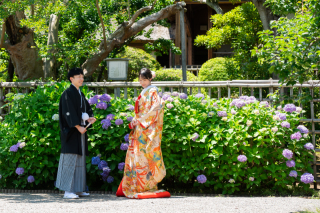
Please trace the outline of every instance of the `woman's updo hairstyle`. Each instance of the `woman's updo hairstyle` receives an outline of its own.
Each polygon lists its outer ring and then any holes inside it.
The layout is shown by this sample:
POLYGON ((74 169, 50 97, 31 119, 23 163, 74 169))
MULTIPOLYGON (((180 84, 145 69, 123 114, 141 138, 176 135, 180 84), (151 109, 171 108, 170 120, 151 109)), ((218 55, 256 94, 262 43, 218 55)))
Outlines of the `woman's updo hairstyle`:
POLYGON ((141 79, 146 79, 151 80, 153 78, 152 71, 147 68, 142 68, 139 73, 139 77, 143 78, 141 79))

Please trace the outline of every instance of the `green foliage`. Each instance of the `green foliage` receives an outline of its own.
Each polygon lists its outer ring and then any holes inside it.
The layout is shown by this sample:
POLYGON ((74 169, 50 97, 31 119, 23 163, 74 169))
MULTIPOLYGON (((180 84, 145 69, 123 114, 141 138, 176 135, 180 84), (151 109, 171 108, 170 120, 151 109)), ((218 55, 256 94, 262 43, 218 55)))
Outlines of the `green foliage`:
POLYGON ((148 53, 152 53, 150 52, 155 51, 155 55, 160 56, 162 56, 162 54, 166 54, 168 55, 170 50, 172 50, 172 54, 181 55, 181 51, 179 47, 176 47, 172 40, 162 39, 164 38, 160 38, 156 40, 152 43, 153 44, 148 43, 144 45, 145 49, 145 51, 148 53))
POLYGON ((263 29, 259 14, 255 6, 251 2, 247 2, 222 15, 220 14, 216 14, 211 17, 213 27, 204 35, 197 36, 195 40, 195 45, 200 46, 204 46, 207 48, 212 48, 217 49, 221 48, 221 45, 230 44, 234 52, 234 56, 233 57, 235 61, 239 66, 233 66, 233 64, 229 64, 228 70, 230 75, 229 76, 230 80, 243 79, 267 79, 269 76, 267 70, 270 66, 262 61, 258 62, 257 56, 251 56, 251 49, 260 44, 258 33, 263 29))
MULTIPOLYGON (((312 161, 312 154, 302 146, 310 141, 310 137, 302 138, 298 141, 290 139, 290 135, 298 131, 296 128, 299 123, 299 112, 287 113, 287 121, 292 125, 290 129, 281 127, 280 122, 273 119, 274 111, 271 107, 264 107, 257 102, 249 104, 239 109, 230 105, 232 99, 222 99, 218 101, 207 98, 205 103, 201 98, 190 96, 185 101, 174 96, 173 109, 165 108, 164 125, 162 141, 162 149, 167 175, 162 183, 165 188, 177 191, 209 192, 232 194, 239 191, 252 193, 258 190, 264 190, 268 189, 282 192, 286 191, 288 185, 295 185, 304 172, 312 172, 309 162, 312 161), (284 148, 290 149, 295 155, 296 166, 292 169, 286 166, 286 159, 281 155, 284 148), (201 184, 195 180, 200 173, 207 176, 207 183, 201 184), (291 170, 295 170, 299 173, 297 179, 287 176, 291 170), (226 121, 217 115, 218 111, 227 111, 226 121), (242 163, 237 160, 238 155, 246 155, 248 160, 242 163), (199 137, 195 142, 191 139, 194 133, 198 133, 199 137), (278 127, 277 133, 270 130, 274 127, 278 127), (249 120, 254 121, 251 126, 246 125, 249 120), (234 179, 236 183, 230 183, 229 179, 234 179), (232 114, 230 110, 235 110, 237 114, 232 114), (254 181, 249 181, 249 177, 254 177, 254 181)), ((69 84, 64 82, 51 86, 38 87, 34 93, 23 97, 8 95, 8 99, 12 101, 11 112, 0 125, 0 173, 2 177, 0 181, 0 188, 53 188, 53 183, 56 177, 60 149, 59 122, 52 120, 52 116, 58 112, 58 104, 61 93, 69 84), (26 146, 15 152, 10 152, 8 148, 18 142, 25 142, 26 146), (36 178, 34 184, 26 183, 28 175, 32 175, 36 178), (15 173, 17 167, 25 168, 25 173, 19 176, 15 173)), ((116 190, 124 173, 116 168, 119 162, 124 162, 126 153, 120 150, 120 145, 124 140, 124 136, 129 133, 128 122, 122 112, 132 116, 133 112, 128 110, 127 104, 133 104, 132 100, 115 99, 111 101, 112 106, 104 110, 93 108, 97 121, 89 131, 89 149, 90 155, 87 159, 87 184, 91 190, 116 190), (110 174, 116 180, 110 184, 103 182, 96 166, 91 164, 91 158, 98 155, 102 154, 101 159, 106 160, 112 170, 110 174), (106 130, 102 128, 100 122, 110 113, 124 120, 124 125, 116 126, 112 119, 112 126, 106 130)), ((94 94, 83 88, 87 98, 94 94)), ((299 183, 299 187, 309 188, 308 184, 299 183)))
POLYGON ((229 80, 228 71, 226 65, 226 61, 229 60, 233 60, 231 59, 224 58, 220 57, 216 57, 218 58, 213 58, 204 63, 201 68, 199 72, 199 80, 202 81, 222 81, 229 80))
POLYGON ((320 30, 319 13, 314 13, 320 11, 319 1, 318 3, 311 1, 307 8, 314 8, 300 13, 296 13, 295 18, 289 19, 283 17, 278 20, 273 22, 271 27, 277 31, 277 36, 275 37, 272 31, 264 31, 259 33, 261 41, 264 43, 260 48, 256 47, 252 52, 253 55, 258 57, 260 61, 266 62, 271 64, 269 71, 279 74, 280 80, 285 83, 290 84, 300 83, 312 79, 318 79, 318 77, 313 70, 320 68, 319 62, 320 60, 320 53, 319 49, 320 43, 320 30))
MULTIPOLYGON (((182 70, 180 69, 164 69, 160 70, 157 70, 156 73, 156 78, 153 80, 158 81, 182 81, 183 79, 182 70)), ((187 80, 190 81, 198 81, 198 78, 192 73, 187 71, 187 80)))
POLYGON ((116 56, 119 58, 127 58, 131 60, 129 60, 128 77, 128 81, 133 81, 133 79, 137 78, 140 70, 145 67, 151 70, 155 70, 160 69, 161 66, 152 56, 141 49, 130 47, 126 47, 124 52, 121 53, 116 56))

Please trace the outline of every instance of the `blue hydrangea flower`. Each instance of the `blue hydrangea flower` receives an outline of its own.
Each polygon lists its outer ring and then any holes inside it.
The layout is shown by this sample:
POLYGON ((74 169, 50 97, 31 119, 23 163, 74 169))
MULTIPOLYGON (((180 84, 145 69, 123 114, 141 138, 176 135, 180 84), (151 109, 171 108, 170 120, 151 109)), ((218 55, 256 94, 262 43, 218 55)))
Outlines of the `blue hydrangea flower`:
POLYGON ((105 109, 103 110, 107 109, 107 104, 104 102, 100 101, 96 106, 96 108, 101 109, 105 109))
POLYGON ((296 106, 293 104, 286 104, 283 109, 284 111, 292 113, 292 112, 296 111, 296 106))
POLYGON ((218 111, 218 113, 217 113, 219 117, 227 117, 227 112, 225 111, 218 111))
POLYGON ((286 114, 284 113, 279 113, 278 116, 281 120, 286 120, 286 114))
POLYGON ((293 140, 300 140, 300 139, 302 136, 300 132, 297 132, 293 134, 289 137, 293 140))
POLYGON ((129 134, 127 134, 124 136, 125 142, 129 142, 129 134))
POLYGON ((111 96, 107 94, 104 94, 100 96, 99 100, 102 101, 106 102, 110 102, 112 98, 111 97, 111 96))
POLYGON ((121 119, 116 119, 115 123, 116 125, 120 125, 123 124, 123 120, 121 119))
POLYGON ((290 171, 289 176, 291 177, 295 177, 296 178, 298 174, 297 173, 295 170, 291 170, 293 171, 290 171))
POLYGON ((33 176, 31 175, 29 176, 28 176, 27 180, 29 183, 33 183, 35 180, 33 176))
POLYGON ((305 127, 306 126, 300 125, 296 128, 299 129, 301 133, 306 134, 310 131, 305 127))
POLYGON ((100 174, 102 177, 103 181, 107 181, 107 179, 111 170, 109 167, 104 167, 102 170, 104 171, 100 174))
POLYGON ((313 150, 314 148, 313 144, 311 143, 307 143, 304 145, 304 149, 305 148, 308 150, 313 150))
POLYGON ((115 115, 111 114, 108 114, 106 117, 106 119, 110 120, 110 121, 114 119, 115 115))
POLYGON ((114 180, 115 179, 111 176, 110 175, 107 179, 108 184, 109 183, 112 183, 114 180))
POLYGON ((13 152, 17 152, 19 147, 16 145, 12 145, 9 150, 9 151, 13 152))
POLYGON ((191 139, 194 141, 196 141, 199 136, 199 134, 198 133, 194 133, 191 139))
POLYGON ((203 175, 198 175, 197 180, 198 182, 202 184, 206 182, 207 180, 206 176, 202 174, 203 175))
POLYGON ((239 155, 237 158, 238 161, 243 162, 247 161, 247 157, 244 155, 239 155))
POLYGON ((283 127, 290 128, 290 123, 289 123, 285 121, 281 123, 282 128, 283 127))
POLYGON ((301 177, 300 181, 301 179, 301 183, 302 182, 306 184, 309 184, 314 182, 314 176, 312 174, 308 173, 304 173, 301 177))
POLYGON ((15 172, 17 173, 15 174, 22 175, 24 172, 24 168, 18 167, 15 172))
POLYGON ((282 153, 283 156, 289 160, 293 157, 293 152, 292 151, 288 149, 284 149, 282 153))
POLYGON ((133 117, 129 116, 128 118, 127 116, 127 121, 131 122, 133 119, 133 117))
POLYGON ((100 157, 96 156, 98 157, 92 157, 91 162, 92 165, 98 165, 99 164, 101 160, 100 161, 100 157))
POLYGON ((86 184, 86 190, 88 193, 89 189, 89 188, 86 184))
POLYGON ((123 170, 125 166, 125 162, 122 162, 118 164, 118 169, 122 171, 123 170))
POLYGON ((104 160, 100 161, 100 163, 98 165, 98 169, 101 170, 105 167, 108 167, 108 163, 105 161, 104 160))
POLYGON ((295 167, 295 161, 293 160, 290 160, 286 161, 287 168, 288 167, 295 167))
POLYGON ((90 105, 97 104, 98 103, 98 99, 95 97, 93 97, 88 100, 88 101, 90 105))
POLYGON ((124 151, 128 149, 129 144, 127 143, 122 143, 120 147, 120 149, 124 151))
POLYGON ((188 95, 184 93, 180 94, 179 98, 180 96, 180 99, 187 99, 188 97, 188 95))
POLYGON ((135 108, 133 105, 129 104, 128 106, 128 110, 133 111, 135 108))
POLYGON ((111 121, 109 119, 105 119, 101 121, 102 127, 102 128, 107 130, 109 126, 110 128, 111 125, 111 121))

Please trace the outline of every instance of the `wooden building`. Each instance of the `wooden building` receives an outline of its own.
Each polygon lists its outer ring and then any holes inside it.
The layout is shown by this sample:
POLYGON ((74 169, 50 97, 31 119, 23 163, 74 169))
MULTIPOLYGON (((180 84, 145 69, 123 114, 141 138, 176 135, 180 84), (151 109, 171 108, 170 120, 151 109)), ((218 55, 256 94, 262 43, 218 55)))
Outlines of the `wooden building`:
MULTIPOLYGON (((212 14, 213 15, 217 13, 210 7, 207 4, 195 1, 185 0, 187 12, 185 14, 185 23, 187 58, 187 65, 201 65, 209 59, 216 57, 221 57, 230 55, 232 52, 230 45, 224 45, 220 50, 207 49, 203 46, 198 47, 194 45, 194 41, 197 36, 206 34, 207 30, 211 28, 212 24, 210 20, 212 14)), ((143 48, 145 43, 152 42, 159 38, 172 39, 177 47, 181 47, 180 40, 180 16, 178 12, 177 14, 168 18, 168 21, 172 27, 168 28, 157 25, 154 26, 154 30, 152 34, 150 39, 143 36, 140 36, 129 45, 138 48, 143 48)), ((170 54, 168 55, 164 55, 160 57, 156 57, 162 66, 170 67, 178 65, 181 65, 181 56, 177 55, 170 54)), ((225 13, 233 9, 243 3, 233 4, 227 0, 220 0, 219 5, 225 13)), ((152 26, 149 26, 146 30, 152 26)))

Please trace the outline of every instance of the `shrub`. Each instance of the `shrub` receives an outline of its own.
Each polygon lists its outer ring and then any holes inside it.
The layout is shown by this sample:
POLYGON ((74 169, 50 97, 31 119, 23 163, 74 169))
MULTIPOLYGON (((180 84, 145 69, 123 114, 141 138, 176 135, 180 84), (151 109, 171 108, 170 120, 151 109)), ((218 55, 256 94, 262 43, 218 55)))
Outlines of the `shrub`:
POLYGON ((231 59, 229 59, 220 57, 216 57, 218 58, 213 58, 204 63, 201 68, 199 72, 199 80, 202 81, 223 81, 228 80, 228 71, 226 67, 226 61, 231 59))
MULTIPOLYGON (((307 189, 309 185, 300 181, 302 174, 313 172, 309 163, 312 159, 313 147, 309 144, 310 138, 306 133, 302 138, 298 132, 307 132, 304 127, 298 127, 300 114, 294 105, 289 105, 282 110, 276 111, 265 102, 259 102, 247 97, 240 97, 244 101, 239 100, 223 99, 217 101, 197 95, 182 99, 176 96, 171 96, 174 100, 165 110, 163 135, 161 144, 167 175, 162 183, 165 188, 177 191, 209 192, 233 194, 237 191, 252 193, 256 190, 270 189, 282 191, 289 185, 293 185, 299 181, 299 186, 307 189)), ((60 148, 59 126, 55 116, 58 112, 58 104, 61 93, 69 84, 64 82, 51 86, 38 87, 34 93, 19 98, 12 96, 8 99, 14 102, 11 107, 12 111, 0 125, 0 135, 1 139, 0 148, 0 188, 53 188, 53 183, 56 177, 60 148), (30 175, 34 177, 35 182, 29 184, 27 180, 30 175), (21 169, 16 173, 17 168, 23 168, 23 174, 21 169), (26 142, 14 146, 19 142, 26 142)), ((126 136, 129 132, 127 117, 133 116, 134 112, 129 110, 129 104, 134 105, 133 100, 111 99, 111 105, 105 110, 99 109, 92 105, 97 121, 89 131, 89 148, 90 156, 86 158, 87 166, 87 183, 90 189, 105 190, 116 190, 122 178, 123 174, 120 163, 124 162, 126 153, 125 149, 126 141, 126 136), (96 157, 100 154, 100 160, 104 160, 108 163, 106 171, 99 170, 99 163, 96 157), (114 124, 117 119, 123 119, 123 124, 118 125, 114 124), (115 116, 106 116, 110 114, 115 116)), ((94 95, 85 88, 83 90, 87 97, 94 95)), ((310 180, 310 175, 302 180, 310 180)))
POLYGON ((141 49, 130 47, 126 47, 124 52, 118 54, 118 58, 129 58, 128 77, 128 81, 133 81, 136 77, 137 79, 140 70, 145 67, 150 69, 151 70, 157 70, 161 68, 161 67, 160 63, 155 60, 152 56, 141 49))
MULTIPOLYGON (((156 76, 155 81, 182 81, 183 79, 182 70, 180 69, 163 69, 161 70, 157 70, 156 72, 156 76)), ((193 73, 192 73, 187 71, 187 81, 198 81, 197 75, 196 77, 193 73)))

